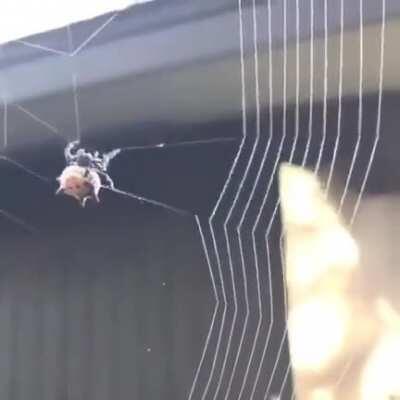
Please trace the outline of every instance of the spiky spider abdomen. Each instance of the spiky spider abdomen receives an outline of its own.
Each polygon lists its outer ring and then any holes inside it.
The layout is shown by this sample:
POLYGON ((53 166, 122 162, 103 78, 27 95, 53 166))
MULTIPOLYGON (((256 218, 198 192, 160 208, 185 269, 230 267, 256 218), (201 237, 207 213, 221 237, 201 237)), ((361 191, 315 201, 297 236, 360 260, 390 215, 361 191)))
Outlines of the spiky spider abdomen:
POLYGON ((97 202, 99 202, 99 192, 102 186, 99 174, 93 169, 84 167, 77 165, 70 165, 65 168, 57 179, 59 186, 57 193, 63 193, 72 197, 79 201, 80 204, 84 207, 88 199, 92 199, 97 202))

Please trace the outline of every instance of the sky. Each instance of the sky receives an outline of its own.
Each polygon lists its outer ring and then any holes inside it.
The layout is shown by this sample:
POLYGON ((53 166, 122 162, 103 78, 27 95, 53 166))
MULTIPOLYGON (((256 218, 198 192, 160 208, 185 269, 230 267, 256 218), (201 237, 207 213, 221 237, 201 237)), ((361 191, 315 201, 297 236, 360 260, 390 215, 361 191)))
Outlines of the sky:
POLYGON ((4 43, 26 37, 35 34, 58 28, 80 21, 92 18, 104 14, 108 12, 120 10, 132 5, 152 1, 150 0, 87 0, 83 1, 73 0, 43 0, 39 1, 25 0, 7 0, 1 3, 0 12, 0 43, 4 43))

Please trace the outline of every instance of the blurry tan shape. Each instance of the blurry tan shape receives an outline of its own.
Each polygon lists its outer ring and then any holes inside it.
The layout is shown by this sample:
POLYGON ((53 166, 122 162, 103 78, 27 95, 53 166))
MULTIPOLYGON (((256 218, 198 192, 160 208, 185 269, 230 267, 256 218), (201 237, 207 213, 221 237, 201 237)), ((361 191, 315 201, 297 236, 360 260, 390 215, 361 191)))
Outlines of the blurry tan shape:
POLYGON ((399 369, 400 351, 400 317, 390 304, 383 299, 378 299, 376 303, 377 312, 385 327, 385 332, 380 338, 369 357, 362 372, 361 395, 362 400, 389 400, 400 398, 400 373, 399 369))
POLYGON ((289 335, 291 346, 292 364, 295 369, 318 372, 326 368, 334 356, 340 351, 343 346, 349 324, 350 316, 350 311, 345 301, 338 296, 334 297, 330 296, 325 298, 319 296, 305 302, 293 308, 290 312, 288 321, 289 335))
POLYGON ((349 233, 342 225, 334 210, 326 201, 319 183, 314 174, 301 168, 287 164, 283 164, 280 169, 279 179, 282 215, 286 239, 286 254, 286 275, 288 283, 296 291, 291 293, 293 297, 299 292, 311 290, 313 285, 328 273, 340 270, 347 270, 338 278, 328 280, 333 283, 341 288, 345 286, 350 273, 357 267, 359 260, 358 247, 349 233))
MULTIPOLYGON (((300 167, 284 164, 280 170, 280 192, 282 217, 285 236, 285 256, 289 306, 288 321, 290 346, 295 379, 296 396, 297 400, 391 400, 400 396, 400 373, 396 365, 400 360, 400 317, 387 298, 393 279, 381 257, 373 258, 377 240, 386 251, 388 236, 380 237, 377 221, 381 222, 383 214, 389 226, 394 215, 380 212, 371 229, 371 210, 365 213, 363 202, 358 220, 361 221, 362 231, 360 236, 368 239, 367 249, 368 257, 373 259, 371 267, 365 258, 361 261, 358 245, 325 197, 316 176, 300 167), (385 298, 376 294, 376 286, 381 282, 385 298)), ((391 258, 386 256, 385 261, 391 258)))
POLYGON ((400 351, 400 333, 385 334, 380 340, 370 356, 364 369, 362 375, 361 395, 363 400, 392 400, 400 398, 400 373, 399 369, 400 351))
POLYGON ((283 213, 283 217, 285 226, 299 226, 330 225, 338 219, 333 210, 324 203, 323 195, 319 183, 315 177, 314 174, 300 167, 296 167, 290 164, 283 163, 280 168, 279 176, 280 194, 283 213))
POLYGON ((400 333, 400 316, 398 312, 383 298, 378 298, 376 301, 376 306, 379 317, 384 324, 389 328, 400 333))
MULTIPOLYGON (((287 254, 288 260, 288 280, 296 284, 303 286, 307 286, 312 284, 323 276, 327 272, 331 269, 346 269, 350 270, 357 266, 358 258, 358 250, 353 240, 347 231, 338 224, 332 224, 332 226, 324 226, 318 229, 318 227, 309 228, 307 233, 301 241, 296 240, 291 242, 293 250, 287 254)), ((303 228, 297 226, 294 230, 303 228)))
POLYGON ((311 396, 310 400, 334 400, 334 396, 332 390, 327 388, 317 388, 319 389, 315 389, 311 394, 311 396))

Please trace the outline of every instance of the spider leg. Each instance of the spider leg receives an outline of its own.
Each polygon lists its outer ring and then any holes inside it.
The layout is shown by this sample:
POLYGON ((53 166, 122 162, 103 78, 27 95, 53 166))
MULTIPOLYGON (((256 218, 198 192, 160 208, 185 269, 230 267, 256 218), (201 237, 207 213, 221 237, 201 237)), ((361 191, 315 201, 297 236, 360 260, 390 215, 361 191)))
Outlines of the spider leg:
POLYGON ((104 186, 102 184, 102 187, 106 187, 109 188, 114 189, 114 183, 111 177, 105 172, 101 170, 97 169, 96 168, 96 172, 104 178, 106 182, 107 183, 105 184, 109 186, 104 186))
POLYGON ((186 141, 174 143, 161 143, 149 145, 137 146, 131 146, 125 147, 118 149, 121 151, 147 150, 164 148, 168 148, 188 146, 192 146, 206 144, 235 141, 237 139, 233 137, 223 137, 219 138, 190 141, 186 141))
POLYGON ((32 233, 38 233, 38 230, 24 222, 24 221, 20 219, 8 212, 4 210, 0 209, 0 214, 7 219, 18 225, 24 229, 32 233))
POLYGON ((76 141, 71 142, 65 147, 64 152, 65 159, 68 164, 69 164, 75 161, 76 159, 76 154, 72 154, 74 153, 79 144, 79 140, 74 140, 76 141))
POLYGON ((80 204, 83 209, 84 208, 85 208, 88 198, 86 197, 84 198, 80 201, 80 204))
POLYGON ((103 154, 102 159, 102 163, 103 169, 105 172, 108 168, 109 164, 121 151, 121 149, 115 149, 107 153, 103 154))
POLYGON ((50 179, 45 177, 26 167, 20 163, 9 158, 5 156, 1 155, 0 156, 0 160, 4 160, 4 161, 8 162, 13 165, 24 171, 30 175, 35 177, 42 181, 47 183, 50 182, 50 179))
POLYGON ((117 194, 137 200, 141 202, 150 204, 164 208, 174 212, 181 215, 193 215, 189 211, 170 206, 164 203, 160 202, 140 196, 136 195, 132 193, 128 192, 118 189, 113 186, 110 187, 106 186, 102 186, 103 189, 106 189, 111 191, 117 194))
POLYGON ((96 203, 99 203, 100 201, 98 194, 95 192, 93 194, 93 198, 96 203))

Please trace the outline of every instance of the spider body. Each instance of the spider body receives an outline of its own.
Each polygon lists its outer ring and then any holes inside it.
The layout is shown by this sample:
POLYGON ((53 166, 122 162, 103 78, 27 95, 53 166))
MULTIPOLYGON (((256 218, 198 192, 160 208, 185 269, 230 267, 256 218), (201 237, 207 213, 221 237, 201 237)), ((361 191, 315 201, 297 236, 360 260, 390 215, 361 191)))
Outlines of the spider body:
MULTIPOLYGON (((101 153, 97 151, 90 152, 79 146, 79 140, 68 143, 64 150, 64 154, 66 166, 56 180, 59 186, 55 194, 64 194, 73 198, 80 203, 83 208, 86 204, 87 200, 92 200, 98 203, 100 190, 104 189, 115 194, 122 196, 144 203, 164 208, 181 215, 194 215, 189 211, 174 207, 159 201, 140 196, 134 193, 122 190, 114 186, 114 183, 108 172, 108 168, 111 161, 119 154, 123 151, 129 151, 159 149, 168 147, 185 146, 190 146, 218 142, 229 141, 236 140, 233 138, 218 138, 212 139, 175 143, 168 145, 161 143, 154 145, 133 146, 118 148, 106 153, 101 153)), ((28 168, 17 161, 13 160, 6 156, 0 154, 0 159, 8 162, 32 176, 47 184, 53 180, 28 168)), ((0 214, 29 230, 33 230, 22 221, 3 210, 0 209, 0 214)))
POLYGON ((99 202, 99 192, 102 187, 113 188, 114 186, 112 179, 107 173, 107 169, 110 161, 119 153, 119 150, 115 150, 109 153, 101 154, 98 152, 91 153, 82 148, 78 148, 79 142, 75 141, 67 145, 64 152, 65 158, 67 165, 57 179, 59 186, 57 194, 63 193, 74 198, 84 207, 89 199, 99 202))
POLYGON ((98 173, 94 169, 80 166, 78 165, 70 165, 65 168, 57 179, 59 186, 56 194, 63 193, 74 198, 84 207, 89 198, 99 203, 99 194, 101 186, 101 179, 98 173))

